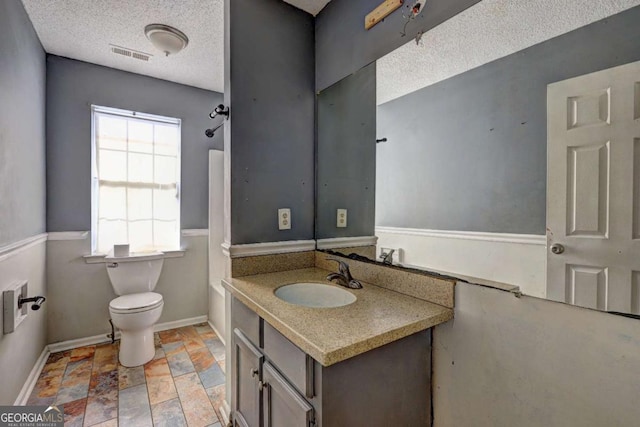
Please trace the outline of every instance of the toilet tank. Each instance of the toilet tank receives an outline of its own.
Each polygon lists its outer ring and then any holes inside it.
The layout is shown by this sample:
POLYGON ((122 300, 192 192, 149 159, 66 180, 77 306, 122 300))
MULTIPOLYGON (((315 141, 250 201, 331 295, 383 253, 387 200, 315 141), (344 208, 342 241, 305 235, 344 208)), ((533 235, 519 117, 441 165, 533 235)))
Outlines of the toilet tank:
POLYGON ((117 295, 126 295, 134 293, 149 292, 154 290, 157 284, 162 269, 164 258, 164 254, 160 252, 153 253, 133 254, 123 257, 109 256, 105 257, 106 267, 113 289, 117 295))

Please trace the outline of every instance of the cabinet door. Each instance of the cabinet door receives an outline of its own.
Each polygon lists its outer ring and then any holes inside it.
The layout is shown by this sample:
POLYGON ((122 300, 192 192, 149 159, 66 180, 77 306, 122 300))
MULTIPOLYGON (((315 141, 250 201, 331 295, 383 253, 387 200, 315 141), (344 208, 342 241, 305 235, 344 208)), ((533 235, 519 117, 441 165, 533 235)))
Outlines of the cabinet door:
POLYGON ((233 379, 235 383, 234 420, 234 425, 245 427, 259 427, 261 418, 261 404, 259 383, 261 376, 261 369, 263 360, 263 356, 260 352, 244 335, 239 329, 234 329, 234 362, 233 379))
POLYGON ((314 419, 314 411, 312 406, 298 394, 295 390, 275 369, 270 363, 265 362, 263 366, 263 391, 264 413, 264 427, 309 427, 314 419))

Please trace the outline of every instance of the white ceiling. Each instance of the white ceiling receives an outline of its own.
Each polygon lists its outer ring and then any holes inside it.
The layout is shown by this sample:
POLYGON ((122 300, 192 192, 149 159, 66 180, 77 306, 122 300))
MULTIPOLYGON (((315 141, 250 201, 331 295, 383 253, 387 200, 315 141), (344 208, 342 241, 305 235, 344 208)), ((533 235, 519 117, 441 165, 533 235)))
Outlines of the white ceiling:
MULTIPOLYGON (((45 49, 48 53, 144 75, 219 92, 224 91, 224 0, 133 0, 124 2, 120 0, 22 0, 26 10, 45 49), (166 57, 152 46, 143 33, 144 27, 152 23, 168 24, 184 32, 189 37, 189 43, 185 50, 177 54, 166 57), (153 55, 149 62, 143 61, 111 53, 110 44, 131 49, 153 55)), ((284 0, 289 3, 315 16, 331 0, 284 0)))
POLYGON ((223 92, 224 85, 223 0, 136 0, 124 2, 120 0, 22 0, 25 7, 45 50, 49 53, 210 90, 223 92), (151 23, 162 23, 178 28, 188 36, 189 43, 185 50, 177 54, 166 57, 152 46, 143 33, 144 26, 151 23), (111 53, 109 43, 154 55, 149 62, 142 61, 111 53))
MULTIPOLYGON (((377 91, 378 105, 467 71, 500 58, 615 14, 640 4, 640 0, 483 0, 424 34, 419 47, 413 40, 377 61, 377 91)), ((422 13, 429 13, 429 2, 422 13)))
MULTIPOLYGON (((224 86, 223 0, 129 0, 124 8, 122 0, 22 0, 45 50, 49 53, 223 93, 224 86), (180 53, 166 57, 154 48, 144 35, 143 30, 148 23, 161 23, 171 25, 185 32, 189 38, 189 46, 180 53), (148 63, 111 53, 109 43, 154 55, 148 63)), ((640 4, 640 0, 518 0, 484 0, 424 34, 419 47, 412 41, 377 61, 378 103, 383 103, 531 46, 640 4)), ((330 0, 283 0, 313 15, 319 13, 330 0)), ((430 12, 427 5, 424 13, 430 12)))
POLYGON ((315 16, 331 1, 329 0, 283 0, 286 2, 315 16))

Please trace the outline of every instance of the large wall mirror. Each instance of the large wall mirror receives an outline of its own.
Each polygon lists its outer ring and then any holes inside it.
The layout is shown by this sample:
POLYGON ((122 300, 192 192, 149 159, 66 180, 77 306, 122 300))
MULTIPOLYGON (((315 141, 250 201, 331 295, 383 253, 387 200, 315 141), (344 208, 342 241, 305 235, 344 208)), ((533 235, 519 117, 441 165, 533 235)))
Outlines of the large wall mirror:
POLYGON ((640 315, 640 24, 640 2, 601 1, 586 10, 582 1, 510 2, 485 0, 382 58, 318 93, 316 236, 318 248, 363 255, 373 260, 476 280, 518 286, 524 294, 612 312, 640 315))

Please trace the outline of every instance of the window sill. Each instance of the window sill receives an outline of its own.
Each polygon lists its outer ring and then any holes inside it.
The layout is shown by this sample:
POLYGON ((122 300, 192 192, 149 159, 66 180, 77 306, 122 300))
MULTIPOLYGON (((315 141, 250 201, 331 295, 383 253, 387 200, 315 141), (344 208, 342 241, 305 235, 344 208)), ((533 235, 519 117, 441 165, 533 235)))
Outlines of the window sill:
MULTIPOLYGON (((94 264, 105 263, 106 254, 92 254, 83 256, 84 260, 86 264, 94 264)), ((165 259, 170 258, 180 258, 185 256, 186 250, 182 249, 177 250, 172 250, 162 251, 165 259)))

